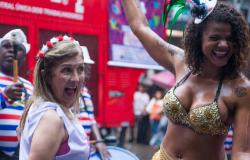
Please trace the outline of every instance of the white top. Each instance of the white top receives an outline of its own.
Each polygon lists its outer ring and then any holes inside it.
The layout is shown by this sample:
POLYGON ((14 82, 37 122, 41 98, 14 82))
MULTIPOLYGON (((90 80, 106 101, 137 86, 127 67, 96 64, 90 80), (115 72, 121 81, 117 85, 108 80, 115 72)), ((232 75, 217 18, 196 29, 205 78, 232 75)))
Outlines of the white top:
POLYGON ((162 112, 163 108, 163 99, 158 99, 157 101, 157 99, 153 97, 148 104, 146 108, 146 111, 149 113, 151 113, 153 109, 153 107, 155 104, 159 106, 160 106, 160 110, 159 113, 162 112))
POLYGON ((142 114, 143 110, 145 110, 145 109, 149 102, 149 96, 146 92, 142 92, 136 91, 134 94, 133 102, 134 112, 135 115, 138 116, 142 114))
POLYGON ((75 121, 73 122, 67 117, 59 105, 55 103, 42 100, 43 99, 39 99, 33 103, 27 116, 24 129, 21 136, 20 147, 20 156, 19 154, 20 159, 18 160, 27 160, 29 155, 32 138, 34 132, 41 118, 47 110, 49 110, 54 109, 61 118, 63 120, 64 124, 69 136, 68 141, 68 145, 70 149, 68 153, 58 156, 55 157, 56 160, 88 160, 90 151, 90 148, 86 133, 85 132, 81 125, 75 121))

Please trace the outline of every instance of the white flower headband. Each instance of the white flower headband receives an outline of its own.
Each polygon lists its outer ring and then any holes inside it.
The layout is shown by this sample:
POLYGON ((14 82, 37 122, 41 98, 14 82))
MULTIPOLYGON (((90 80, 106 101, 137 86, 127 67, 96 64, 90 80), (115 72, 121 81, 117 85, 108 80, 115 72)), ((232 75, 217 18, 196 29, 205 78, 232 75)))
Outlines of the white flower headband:
POLYGON ((48 41, 46 43, 38 53, 36 57, 38 58, 36 59, 43 59, 45 55, 45 53, 49 51, 49 49, 53 48, 53 46, 57 43, 61 41, 65 41, 65 40, 69 41, 73 41, 73 43, 77 43, 75 44, 80 45, 78 41, 77 41, 72 37, 70 37, 66 35, 63 36, 59 35, 61 36, 54 37, 52 38, 48 41))

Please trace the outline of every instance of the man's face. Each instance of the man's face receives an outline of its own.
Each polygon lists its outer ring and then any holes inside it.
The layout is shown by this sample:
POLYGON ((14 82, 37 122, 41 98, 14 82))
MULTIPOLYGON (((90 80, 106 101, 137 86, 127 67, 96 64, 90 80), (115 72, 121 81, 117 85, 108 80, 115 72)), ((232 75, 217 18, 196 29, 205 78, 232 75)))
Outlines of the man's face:
MULTIPOLYGON (((0 70, 6 74, 11 75, 13 71, 13 67, 14 51, 12 42, 9 40, 3 40, 0 44, 0 70)), ((19 43, 16 43, 17 47, 17 55, 18 63, 19 67, 22 66, 25 60, 26 52, 25 54, 25 49, 23 45, 19 43)))

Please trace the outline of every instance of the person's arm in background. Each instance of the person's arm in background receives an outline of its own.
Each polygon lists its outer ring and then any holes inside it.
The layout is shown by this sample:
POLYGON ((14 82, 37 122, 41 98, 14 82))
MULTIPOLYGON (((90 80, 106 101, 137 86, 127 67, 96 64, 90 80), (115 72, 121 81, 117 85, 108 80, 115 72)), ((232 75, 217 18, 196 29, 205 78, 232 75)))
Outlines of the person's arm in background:
POLYGON ((146 107, 146 111, 149 115, 151 113, 153 106, 154 105, 156 101, 154 97, 152 98, 151 99, 146 107))
POLYGON ((99 128, 97 125, 97 123, 93 123, 91 129, 92 127, 92 135, 93 135, 96 142, 95 145, 96 148, 99 152, 101 156, 102 160, 108 160, 111 156, 111 155, 107 149, 107 147, 102 138, 100 133, 99 128))
POLYGON ((91 136, 92 139, 93 137, 92 143, 96 145, 95 146, 98 152, 100 153, 102 160, 108 160, 110 157, 111 156, 108 150, 107 149, 106 145, 103 140, 99 131, 99 128, 95 119, 94 114, 94 107, 91 96, 89 93, 88 89, 85 87, 84 87, 81 92, 81 100, 82 100, 80 104, 80 116, 79 118, 82 125, 84 129, 89 132, 89 129, 91 129, 91 132, 89 136, 91 136), (87 126, 91 125, 90 128, 87 126))

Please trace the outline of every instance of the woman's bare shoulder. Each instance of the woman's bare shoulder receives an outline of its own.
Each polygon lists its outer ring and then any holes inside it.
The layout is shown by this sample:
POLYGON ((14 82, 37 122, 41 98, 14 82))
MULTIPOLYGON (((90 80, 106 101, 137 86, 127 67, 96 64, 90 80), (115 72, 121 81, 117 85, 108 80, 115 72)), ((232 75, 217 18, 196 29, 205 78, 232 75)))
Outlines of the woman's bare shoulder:
POLYGON ((228 111, 232 111, 230 112, 233 113, 233 116, 237 111, 242 110, 248 110, 248 107, 250 110, 250 81, 243 75, 239 75, 239 76, 233 79, 224 79, 221 91, 220 96, 224 103, 228 111))
POLYGON ((237 103, 243 102, 242 103, 246 101, 249 102, 250 98, 250 81, 247 77, 242 74, 237 77, 237 78, 230 80, 226 81, 226 85, 231 91, 231 97, 234 98, 237 103))
POLYGON ((56 111, 52 109, 46 111, 45 112, 42 118, 43 121, 50 122, 50 124, 53 123, 55 125, 63 125, 63 121, 62 120, 56 111))

